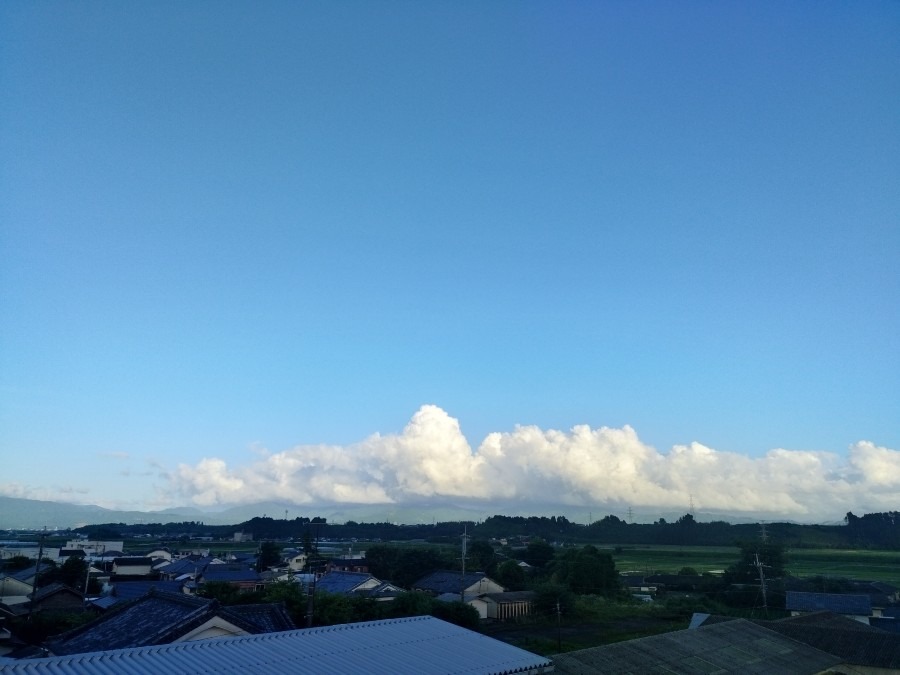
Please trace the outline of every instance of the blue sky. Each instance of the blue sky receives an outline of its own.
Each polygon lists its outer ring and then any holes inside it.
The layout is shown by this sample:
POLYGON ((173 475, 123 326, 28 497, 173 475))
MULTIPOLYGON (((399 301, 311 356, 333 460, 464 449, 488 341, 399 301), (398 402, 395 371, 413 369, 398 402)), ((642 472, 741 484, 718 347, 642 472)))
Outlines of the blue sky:
MULTIPOLYGON (((473 459, 493 431, 509 439, 525 427, 576 437, 573 427, 629 429, 664 461, 692 443, 757 468, 774 449, 828 458, 821 488, 840 491, 839 507, 869 508, 854 447, 878 448, 881 487, 900 492, 900 124, 900 7, 895 3, 277 2, 39 3, 12 1, 0 5, 0 292, 0 493, 135 507, 248 500, 272 461, 323 446, 372 464, 364 481, 371 489, 396 456, 366 450, 372 437, 403 439, 425 418, 446 431, 443 413, 458 423, 473 459), (210 493, 207 459, 223 462, 218 480, 245 487, 210 493)), ((563 501, 601 503, 604 495, 579 493, 569 477, 607 459, 595 449, 558 474, 563 501)), ((406 461, 465 461, 438 432, 406 461)), ((465 487, 432 486, 417 496, 465 499, 465 487)), ((517 493, 478 493, 514 506, 532 474, 517 493)), ((333 475, 317 466, 280 483, 333 475)), ((303 492, 300 502, 343 498, 303 492)), ((634 502, 650 502, 635 476, 634 502)), ((409 484, 384 496, 402 502, 409 484)), ((683 485, 665 499, 686 503, 683 485)), ((728 472, 705 477, 727 483, 728 472)))

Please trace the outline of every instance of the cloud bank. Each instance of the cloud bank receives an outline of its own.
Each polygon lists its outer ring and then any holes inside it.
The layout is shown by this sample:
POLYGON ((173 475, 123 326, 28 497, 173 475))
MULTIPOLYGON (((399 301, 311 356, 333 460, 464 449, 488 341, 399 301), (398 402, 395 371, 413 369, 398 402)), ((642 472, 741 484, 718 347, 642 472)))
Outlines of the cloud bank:
POLYGON ((610 506, 685 510, 691 501, 701 510, 810 521, 839 518, 850 509, 859 513, 896 509, 900 485, 900 452, 863 441, 851 445, 846 456, 823 452, 774 449, 758 459, 713 449, 698 443, 675 446, 665 454, 642 442, 632 427, 617 428, 577 426, 566 432, 521 425, 509 432, 490 433, 475 452, 462 434, 457 420, 435 405, 421 407, 400 435, 375 435, 348 446, 316 445, 298 446, 284 452, 266 453, 247 466, 230 466, 218 458, 205 458, 194 465, 183 464, 167 475, 171 497, 203 507, 275 500, 301 505, 374 505, 490 503, 499 507, 557 504, 566 507, 600 508, 610 506))

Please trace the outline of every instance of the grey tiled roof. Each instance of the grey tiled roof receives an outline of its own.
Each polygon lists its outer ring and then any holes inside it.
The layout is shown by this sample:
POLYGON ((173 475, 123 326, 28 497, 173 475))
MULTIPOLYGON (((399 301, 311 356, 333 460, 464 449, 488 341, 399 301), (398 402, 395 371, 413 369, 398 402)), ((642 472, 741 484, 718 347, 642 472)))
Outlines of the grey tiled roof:
POLYGON ((235 605, 221 609, 221 615, 230 621, 235 617, 244 622, 250 623, 257 628, 259 632, 277 632, 296 629, 297 628, 283 604, 276 603, 235 605))
POLYGON ((34 601, 40 601, 50 596, 62 592, 80 597, 84 596, 79 592, 72 588, 61 583, 53 583, 40 588, 31 595, 31 599, 34 601))
POLYGON ((552 657, 557 675, 593 673, 620 675, 636 673, 680 673, 684 675, 697 675, 710 673, 752 675, 802 675, 819 673, 841 662, 839 658, 790 639, 743 619, 738 619, 692 630, 684 630, 587 649, 574 651, 552 657))
POLYGON ((871 603, 869 595, 857 594, 839 594, 786 591, 786 610, 813 612, 825 610, 841 614, 867 616, 871 614, 871 603))
POLYGON ((776 621, 758 623, 769 629, 797 641, 834 655, 851 665, 892 669, 900 669, 900 634, 886 632, 857 621, 828 612, 823 612, 800 617, 792 617, 776 621))
POLYGON ((258 605, 245 613, 223 609, 217 601, 181 594, 168 593, 151 590, 147 595, 130 603, 118 605, 94 621, 48 639, 45 645, 55 654, 76 654, 111 649, 168 644, 214 617, 219 616, 250 634, 265 632, 273 625, 285 625, 283 609, 275 609, 271 615, 265 616, 265 610, 258 605))
POLYGON ((436 675, 463 673, 470 675, 493 675, 548 671, 553 667, 549 659, 435 618, 426 616, 348 624, 257 635, 183 642, 176 644, 2 663, 5 675, 19 675, 26 673, 49 675, 95 675, 100 672, 136 675, 158 675, 163 672, 182 675, 207 675, 211 673, 256 673, 289 672, 295 675, 394 675, 401 673, 436 675))
POLYGON ((137 581, 115 582, 113 586, 113 594, 118 601, 132 601, 145 595, 152 589, 172 593, 182 593, 183 582, 179 581, 166 581, 155 580, 151 581, 137 581))

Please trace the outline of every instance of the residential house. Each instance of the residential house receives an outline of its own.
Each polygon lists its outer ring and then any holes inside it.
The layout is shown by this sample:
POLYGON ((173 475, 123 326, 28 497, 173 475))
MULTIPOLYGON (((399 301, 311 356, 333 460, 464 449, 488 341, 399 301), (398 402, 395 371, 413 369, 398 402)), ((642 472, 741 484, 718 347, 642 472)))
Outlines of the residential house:
POLYGON ((817 593, 794 591, 786 591, 785 608, 794 616, 806 613, 827 611, 849 617, 859 622, 868 624, 869 618, 873 615, 870 595, 858 594, 847 594, 817 593))
POLYGON ((244 592, 262 590, 263 584, 261 577, 255 569, 241 565, 221 564, 219 565, 207 565, 196 579, 197 584, 201 586, 208 583, 226 583, 244 592))
POLYGON ((464 575, 458 571, 439 570, 420 579, 412 585, 412 590, 426 592, 435 597, 445 593, 452 593, 467 600, 489 593, 502 593, 505 589, 499 584, 491 579, 481 572, 468 573, 464 575))
POLYGON ((534 599, 536 594, 532 591, 515 591, 517 592, 488 593, 481 596, 486 604, 486 618, 498 621, 518 620, 530 615, 533 610, 534 599))
POLYGON ((142 556, 114 557, 112 564, 112 574, 115 576, 149 576, 154 574, 154 562, 151 558, 142 556))
POLYGON ((161 579, 168 580, 194 579, 210 565, 221 565, 226 563, 220 559, 215 557, 195 555, 190 555, 157 568, 160 575, 161 579))
POLYGON ((279 631, 291 630, 296 628, 282 604, 254 605, 222 607, 217 601, 151 589, 148 593, 135 601, 118 606, 89 623, 48 639, 44 646, 54 655, 77 654, 102 650, 167 644, 227 636, 249 635, 279 631))
POLYGON ((127 672, 133 675, 156 675, 160 673, 177 673, 181 675, 205 675, 218 672, 250 673, 261 672, 288 672, 298 675, 359 675, 406 672, 422 675, 441 675, 464 672, 474 675, 503 674, 537 675, 551 672, 554 666, 549 659, 430 616, 423 616, 314 628, 150 647, 140 647, 82 654, 3 662, 4 675, 23 675, 39 672, 45 675, 68 675, 74 672, 127 672))
POLYGON ((132 601, 142 597, 152 590, 178 594, 185 593, 185 581, 146 580, 144 581, 116 581, 111 583, 107 595, 92 602, 93 605, 101 609, 106 609, 119 603, 132 601))
POLYGON ((332 558, 326 564, 326 572, 338 571, 364 573, 368 573, 369 570, 365 554, 358 554, 332 558))
POLYGON ((335 571, 325 573, 315 583, 315 590, 328 593, 348 595, 363 595, 379 600, 391 600, 404 590, 387 582, 383 582, 367 573, 335 571))
POLYGON ((84 607, 84 598, 83 594, 70 587, 60 583, 52 583, 33 592, 30 599, 30 606, 29 611, 68 611, 82 611, 84 607))
POLYGON ((33 593, 37 570, 37 565, 33 565, 27 568, 9 573, 0 574, 0 603, 10 606, 19 605, 28 601, 31 593, 33 593))

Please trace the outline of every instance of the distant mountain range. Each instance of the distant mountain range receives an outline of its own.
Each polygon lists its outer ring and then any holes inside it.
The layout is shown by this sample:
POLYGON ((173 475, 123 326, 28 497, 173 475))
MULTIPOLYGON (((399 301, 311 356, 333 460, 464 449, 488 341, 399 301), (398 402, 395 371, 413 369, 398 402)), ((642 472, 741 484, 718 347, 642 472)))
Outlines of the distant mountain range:
MULTIPOLYGON (((237 525, 253 518, 266 516, 277 519, 321 516, 334 523, 344 523, 350 520, 369 523, 419 524, 432 522, 481 521, 492 515, 549 516, 564 515, 572 521, 587 524, 591 518, 597 520, 615 511, 596 506, 591 513, 585 508, 567 513, 557 505, 532 505, 527 508, 478 503, 458 504, 352 505, 302 506, 287 503, 267 502, 236 506, 214 511, 206 511, 190 506, 145 512, 112 510, 97 506, 6 497, 0 497, 0 529, 67 529, 91 524, 114 523, 136 524, 198 521, 211 525, 237 525)), ((735 523, 759 522, 756 518, 698 511, 694 516, 701 521, 720 520, 735 523)), ((636 522, 651 522, 661 517, 672 522, 684 513, 654 511, 652 517, 638 513, 634 513, 636 522)), ((617 513, 618 517, 625 519, 625 514, 617 513)), ((766 523, 774 520, 768 516, 766 523)))

